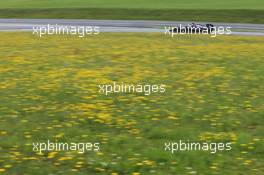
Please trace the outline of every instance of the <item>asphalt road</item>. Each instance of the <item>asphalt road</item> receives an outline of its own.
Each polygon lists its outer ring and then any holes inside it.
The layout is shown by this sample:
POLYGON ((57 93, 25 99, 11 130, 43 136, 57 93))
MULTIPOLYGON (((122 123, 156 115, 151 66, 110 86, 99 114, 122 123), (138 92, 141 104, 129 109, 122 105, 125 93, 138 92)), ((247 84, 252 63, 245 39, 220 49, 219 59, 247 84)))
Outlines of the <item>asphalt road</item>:
MULTIPOLYGON (((46 25, 48 24, 53 25, 58 24, 56 25, 73 26, 96 26, 100 27, 100 32, 165 32, 164 26, 170 27, 169 26, 173 27, 181 25, 186 25, 192 22, 185 21, 187 22, 163 21, 157 21, 135 20, 85 20, 63 19, 0 19, 0 31, 33 31, 33 26, 46 25)), ((260 36, 264 36, 264 24, 256 24, 222 23, 211 23, 214 25, 217 27, 219 26, 228 27, 232 27, 231 31, 233 35, 239 35, 260 36)), ((203 22, 202 24, 210 23, 211 22, 203 22)))

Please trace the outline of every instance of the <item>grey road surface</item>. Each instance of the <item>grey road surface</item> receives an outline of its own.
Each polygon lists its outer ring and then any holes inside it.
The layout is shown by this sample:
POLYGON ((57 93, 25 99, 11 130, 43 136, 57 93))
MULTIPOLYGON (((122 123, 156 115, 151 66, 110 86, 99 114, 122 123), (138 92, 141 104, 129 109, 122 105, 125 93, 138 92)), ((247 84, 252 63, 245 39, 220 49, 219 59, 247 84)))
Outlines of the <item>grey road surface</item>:
MULTIPOLYGON (((186 25, 192 22, 187 21, 183 22, 169 21, 158 21, 136 20, 86 20, 64 19, 0 19, 0 31, 33 31, 33 27, 51 24, 49 25, 72 26, 96 26, 100 27, 100 32, 165 32, 165 27, 173 27, 181 25, 186 25)), ((216 27, 220 26, 227 27, 231 27, 232 34, 235 35, 262 36, 264 36, 264 24, 251 24, 229 23, 213 23, 216 27)), ((203 22, 201 24, 211 23, 209 22, 203 22)))

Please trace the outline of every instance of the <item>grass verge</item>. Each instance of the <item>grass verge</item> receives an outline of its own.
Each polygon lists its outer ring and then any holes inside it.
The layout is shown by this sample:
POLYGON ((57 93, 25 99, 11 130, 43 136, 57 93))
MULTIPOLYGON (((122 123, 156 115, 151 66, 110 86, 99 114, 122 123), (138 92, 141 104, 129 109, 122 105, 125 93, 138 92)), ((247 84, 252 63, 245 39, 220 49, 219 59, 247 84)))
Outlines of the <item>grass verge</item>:
POLYGON ((115 19, 138 20, 160 20, 183 21, 199 21, 222 22, 245 23, 257 23, 264 24, 264 10, 203 10, 191 9, 187 10, 175 9, 161 9, 157 10, 147 9, 130 9, 90 8, 49 8, 47 9, 0 9, 0 18, 49 18, 72 19, 115 19))

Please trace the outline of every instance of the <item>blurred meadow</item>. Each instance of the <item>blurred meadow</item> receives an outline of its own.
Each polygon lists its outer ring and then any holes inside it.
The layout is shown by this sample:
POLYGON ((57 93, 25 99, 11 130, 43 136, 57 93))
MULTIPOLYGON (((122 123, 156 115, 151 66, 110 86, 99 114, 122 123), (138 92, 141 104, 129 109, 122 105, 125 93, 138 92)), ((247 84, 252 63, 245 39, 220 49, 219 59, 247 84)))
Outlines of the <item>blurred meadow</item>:
POLYGON ((264 130, 263 126, 264 120, 264 37, 218 36, 214 39, 209 36, 181 36, 172 38, 159 34, 109 33, 83 38, 71 36, 51 36, 39 38, 29 33, 0 32, 0 174, 14 175, 19 174, 40 175, 55 174, 68 175, 72 174, 89 175, 97 174, 104 175, 180 175, 191 174, 212 175, 216 174, 249 175, 261 175, 264 171, 264 130), (106 96, 98 93, 97 84, 113 83, 113 81, 140 84, 166 84, 166 92, 162 94, 154 94, 147 96, 136 94, 113 94, 106 96), (227 152, 223 151, 215 154, 201 151, 179 152, 173 155, 164 151, 164 142, 175 141, 180 140, 219 142, 233 142, 232 150, 227 152), (46 152, 42 155, 37 154, 32 151, 32 142, 48 141, 75 142, 101 142, 101 152, 89 152, 82 154, 75 152, 46 152))
POLYGON ((264 24, 264 1, 258 0, 223 0, 219 1, 213 0, 139 0, 62 0, 2 0, 0 3, 0 18, 25 18, 34 19, 41 18, 48 19, 52 18, 57 19, 107 19, 154 20, 188 21, 205 22, 212 22, 253 23, 264 24))

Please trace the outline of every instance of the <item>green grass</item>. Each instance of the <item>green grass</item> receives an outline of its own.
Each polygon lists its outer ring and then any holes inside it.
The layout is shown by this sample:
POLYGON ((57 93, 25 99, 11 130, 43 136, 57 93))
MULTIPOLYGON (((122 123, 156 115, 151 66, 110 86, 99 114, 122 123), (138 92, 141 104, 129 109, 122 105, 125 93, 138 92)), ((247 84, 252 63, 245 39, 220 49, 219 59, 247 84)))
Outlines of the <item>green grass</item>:
POLYGON ((264 24, 264 10, 171 10, 173 9, 165 10, 137 9, 103 9, 91 8, 87 9, 83 8, 79 9, 65 9, 59 8, 61 9, 0 9, 0 18, 48 18, 71 19, 114 19, 137 20, 161 20, 182 21, 186 21, 223 22, 248 23, 257 23, 264 24))
POLYGON ((0 1, 0 18, 59 18, 82 19, 128 19, 151 20, 167 20, 190 21, 200 21, 223 22, 252 23, 264 23, 264 1, 254 0, 244 0, 240 1, 236 0, 230 0, 218 1, 204 0, 200 1, 194 0, 181 1, 177 0, 155 0, 157 1, 149 0, 125 0, 127 1, 119 0, 113 0, 109 1, 103 0, 80 0, 76 1, 70 0, 63 1, 57 0, 43 0, 39 1, 27 0, 9 0, 9 1, 0 1))
POLYGON ((10 0, 6 1, 0 1, 0 8, 81 8, 133 8, 140 9, 138 8, 147 9, 197 9, 195 8, 202 9, 260 9, 264 10, 264 2, 259 0, 224 0, 220 1, 204 0, 148 0, 110 0, 112 1, 106 0, 62 0, 64 1, 58 0, 10 0))
POLYGON ((184 36, 172 38, 159 34, 114 34, 108 33, 85 38, 58 36, 52 36, 39 38, 29 33, 0 33, 0 56, 0 94, 1 98, 0 109, 0 170, 2 175, 17 174, 41 175, 52 174, 97 174, 108 175, 112 173, 130 175, 136 171, 144 175, 155 174, 159 175, 170 174, 189 174, 194 172, 205 175, 220 174, 245 175, 261 175, 263 171, 263 155, 264 151, 263 136, 264 108, 263 104, 264 78, 263 45, 264 37, 219 36, 215 38, 207 36, 184 36), (101 154, 96 154, 92 152, 81 154, 74 152, 60 152, 52 157, 47 151, 44 155, 36 155, 32 150, 31 143, 45 141, 49 139, 53 141, 72 142, 101 142, 101 154), (109 83, 114 81, 132 83, 167 84, 167 91, 163 94, 153 94, 149 96, 145 96, 138 94, 112 94, 108 96, 104 96, 98 93, 97 84, 109 83), (184 140, 201 141, 201 137, 210 142, 233 142, 232 150, 228 152, 220 152, 213 155, 208 152, 197 151, 181 152, 172 155, 164 151, 164 142, 184 140))

